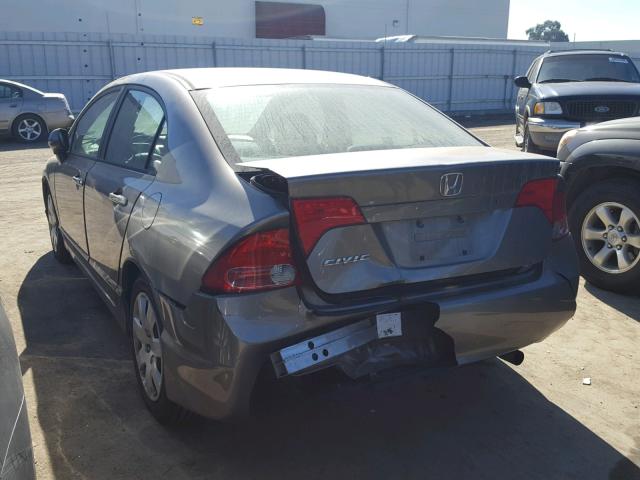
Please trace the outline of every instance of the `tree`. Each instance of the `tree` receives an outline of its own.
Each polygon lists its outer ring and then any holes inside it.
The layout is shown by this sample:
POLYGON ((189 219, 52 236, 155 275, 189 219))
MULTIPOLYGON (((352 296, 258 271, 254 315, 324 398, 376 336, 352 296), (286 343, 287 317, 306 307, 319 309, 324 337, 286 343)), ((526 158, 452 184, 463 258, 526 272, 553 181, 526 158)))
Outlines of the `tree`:
POLYGON ((548 42, 569 42, 569 37, 561 28, 561 22, 548 20, 543 23, 535 26, 536 27, 529 28, 526 32, 530 40, 540 40, 548 42))

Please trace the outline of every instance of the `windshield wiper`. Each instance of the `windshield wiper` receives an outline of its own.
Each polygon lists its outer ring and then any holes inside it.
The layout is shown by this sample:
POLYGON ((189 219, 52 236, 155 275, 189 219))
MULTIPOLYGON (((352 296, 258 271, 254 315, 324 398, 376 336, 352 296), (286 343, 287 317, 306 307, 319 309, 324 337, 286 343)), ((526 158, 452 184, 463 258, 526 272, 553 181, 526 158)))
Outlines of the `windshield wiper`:
POLYGON ((583 81, 605 81, 620 82, 631 83, 631 81, 617 78, 607 77, 595 77, 591 78, 588 78, 583 81))
POLYGON ((547 79, 539 82, 537 83, 555 83, 574 82, 578 82, 581 80, 565 79, 547 79))

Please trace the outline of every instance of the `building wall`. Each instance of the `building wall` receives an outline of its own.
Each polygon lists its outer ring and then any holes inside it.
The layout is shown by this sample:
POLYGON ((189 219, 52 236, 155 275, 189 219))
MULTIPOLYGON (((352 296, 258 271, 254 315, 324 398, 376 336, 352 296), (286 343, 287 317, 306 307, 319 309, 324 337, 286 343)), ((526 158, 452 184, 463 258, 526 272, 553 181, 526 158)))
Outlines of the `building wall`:
MULTIPOLYGON (((34 0, 29 2, 12 1, 10 8, 4 7, 0 18, 0 31, 23 31, 193 35, 247 38, 255 38, 255 0, 187 0, 179 2, 172 0, 34 0), (192 17, 202 17, 203 24, 199 26, 192 24, 192 17)), ((373 39, 387 35, 407 34, 506 38, 508 25, 509 0, 278 0, 294 3, 321 4, 326 12, 326 36, 336 38, 373 39)))

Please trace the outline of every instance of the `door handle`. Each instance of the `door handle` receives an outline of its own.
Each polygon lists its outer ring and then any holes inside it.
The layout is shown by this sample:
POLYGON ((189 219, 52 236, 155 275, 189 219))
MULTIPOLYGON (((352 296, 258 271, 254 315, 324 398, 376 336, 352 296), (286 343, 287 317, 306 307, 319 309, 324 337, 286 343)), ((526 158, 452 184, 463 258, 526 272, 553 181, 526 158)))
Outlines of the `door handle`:
POLYGON ((9 107, 12 108, 17 108, 18 105, 16 104, 10 104, 9 107))
POLYGON ((83 186, 84 183, 82 177, 78 175, 76 175, 72 177, 72 179, 75 183, 77 187, 79 187, 83 186))
POLYGON ((128 202, 127 198, 123 195, 113 192, 109 194, 109 198, 114 205, 126 206, 128 202))

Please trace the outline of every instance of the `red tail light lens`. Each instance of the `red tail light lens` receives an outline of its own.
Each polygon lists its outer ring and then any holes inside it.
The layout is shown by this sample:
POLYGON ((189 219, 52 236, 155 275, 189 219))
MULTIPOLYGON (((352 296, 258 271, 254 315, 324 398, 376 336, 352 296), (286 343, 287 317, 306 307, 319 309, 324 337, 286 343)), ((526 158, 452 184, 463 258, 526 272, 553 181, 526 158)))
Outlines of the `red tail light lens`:
POLYGON ((203 277, 202 289, 214 293, 230 293, 249 292, 286 287, 296 284, 296 271, 291 252, 288 228, 256 233, 241 240, 227 251, 212 264, 203 277))
POLYGON ((553 238, 558 239, 567 235, 569 231, 568 227, 566 209, 565 196, 564 191, 560 188, 560 183, 557 177, 532 181, 525 184, 520 192, 515 207, 525 207, 530 206, 540 208, 553 227, 553 238))
POLYGON ((296 199, 292 200, 292 207, 298 232, 305 254, 309 255, 320 238, 329 230, 338 227, 366 223, 358 205, 350 197, 332 197, 328 198, 296 199))

